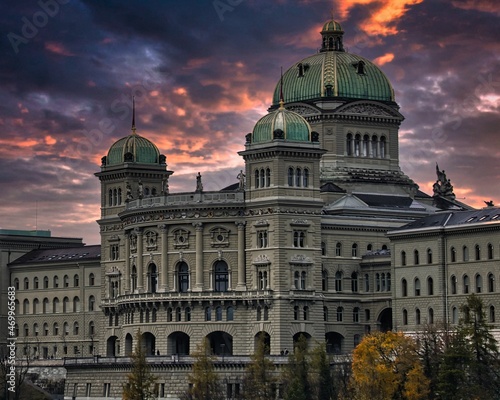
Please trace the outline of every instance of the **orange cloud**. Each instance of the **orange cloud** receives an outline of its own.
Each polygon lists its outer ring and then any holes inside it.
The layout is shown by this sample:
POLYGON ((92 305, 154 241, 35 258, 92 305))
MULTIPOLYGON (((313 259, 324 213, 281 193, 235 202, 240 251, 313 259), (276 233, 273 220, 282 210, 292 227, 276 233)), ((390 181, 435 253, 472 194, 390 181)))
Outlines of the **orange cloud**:
POLYGON ((51 52, 59 55, 68 56, 74 56, 74 54, 67 50, 61 43, 51 42, 46 42, 45 45, 45 49, 51 52))
POLYGON ((57 143, 57 140, 51 136, 49 135, 47 135, 44 139, 46 144, 49 145, 53 145, 57 143))
POLYGON ((476 10, 489 13, 500 15, 500 9, 497 0, 453 0, 452 3, 454 7, 463 9, 468 10, 476 10))
POLYGON ((394 58, 394 54, 392 53, 387 53, 382 56, 375 58, 373 61, 376 65, 381 66, 392 61, 394 58))
POLYGON ((360 23, 360 27, 367 35, 379 35, 386 36, 398 33, 398 31, 394 25, 408 10, 408 7, 424 2, 421 0, 387 0, 383 1, 377 0, 343 0, 337 8, 341 20, 346 19, 351 9, 360 5, 369 5, 373 7, 372 14, 360 23))

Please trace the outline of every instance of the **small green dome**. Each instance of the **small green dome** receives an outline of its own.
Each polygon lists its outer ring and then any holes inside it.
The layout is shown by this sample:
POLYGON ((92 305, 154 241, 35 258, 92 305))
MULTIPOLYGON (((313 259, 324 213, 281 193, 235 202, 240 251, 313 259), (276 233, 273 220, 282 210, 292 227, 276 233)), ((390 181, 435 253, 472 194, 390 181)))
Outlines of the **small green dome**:
POLYGON ((334 20, 333 19, 329 21, 328 21, 324 24, 322 29, 322 33, 331 32, 342 32, 343 34, 343 30, 340 24, 334 20))
POLYGON ((121 164, 125 162, 130 162, 148 164, 160 164, 160 153, 157 147, 149 140, 133 132, 133 133, 115 142, 109 149, 106 159, 106 166, 121 164))
POLYGON ((280 107, 261 118, 256 124, 253 130, 252 137, 252 142, 255 143, 269 142, 275 139, 282 139, 287 141, 306 142, 311 142, 311 129, 309 124, 303 117, 296 113, 280 107))

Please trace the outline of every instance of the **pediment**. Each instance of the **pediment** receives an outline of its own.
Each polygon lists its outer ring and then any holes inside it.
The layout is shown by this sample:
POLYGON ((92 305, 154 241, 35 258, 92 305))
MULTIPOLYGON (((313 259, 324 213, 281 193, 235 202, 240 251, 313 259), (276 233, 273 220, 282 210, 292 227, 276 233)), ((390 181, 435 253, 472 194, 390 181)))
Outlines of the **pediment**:
POLYGON ((361 102, 357 102, 348 104, 336 110, 336 114, 342 114, 362 116, 371 117, 388 117, 400 119, 404 118, 399 112, 392 108, 388 106, 375 102, 370 102, 365 101, 361 102))
POLYGON ((309 105, 301 103, 297 104, 294 104, 286 107, 287 110, 292 111, 302 116, 306 116, 315 115, 321 114, 321 112, 317 109, 309 105))

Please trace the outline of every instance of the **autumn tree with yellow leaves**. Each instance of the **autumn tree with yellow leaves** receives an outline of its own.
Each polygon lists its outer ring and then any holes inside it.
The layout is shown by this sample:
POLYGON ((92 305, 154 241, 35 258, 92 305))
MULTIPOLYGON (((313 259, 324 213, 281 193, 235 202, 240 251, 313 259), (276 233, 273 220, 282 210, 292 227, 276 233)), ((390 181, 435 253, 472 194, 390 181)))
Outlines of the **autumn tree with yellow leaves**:
POLYGON ((353 354, 351 388, 355 400, 422 400, 427 398, 429 381, 424 374, 423 367, 419 358, 415 341, 411 338, 399 332, 379 332, 366 336, 356 348, 353 354))

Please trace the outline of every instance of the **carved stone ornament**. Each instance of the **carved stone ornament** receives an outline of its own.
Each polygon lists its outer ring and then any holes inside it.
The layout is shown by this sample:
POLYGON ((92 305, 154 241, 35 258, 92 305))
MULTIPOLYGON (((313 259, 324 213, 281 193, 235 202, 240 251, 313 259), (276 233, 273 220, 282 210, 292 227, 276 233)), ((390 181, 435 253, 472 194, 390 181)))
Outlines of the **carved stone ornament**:
POLYGON ((299 226, 310 226, 311 224, 309 220, 295 219, 297 220, 293 220, 289 223, 292 225, 299 226))
POLYGON ((384 116, 388 116, 392 117, 396 116, 384 109, 370 104, 360 104, 345 108, 340 113, 362 114, 367 115, 384 116))
POLYGON ((261 219, 257 221, 254 224, 255 227, 262 227, 269 226, 269 221, 265 219, 261 219))
POLYGON ((287 109, 296 113, 303 116, 303 115, 307 115, 320 114, 320 111, 312 107, 310 107, 303 105, 296 105, 294 106, 286 107, 287 109))
POLYGON ((307 265, 311 265, 314 263, 313 262, 311 258, 301 254, 298 254, 291 257, 290 263, 294 264, 307 265))
POLYGON ((264 254, 261 254, 256 257, 253 262, 254 265, 267 265, 271 264, 271 262, 268 256, 264 254))

